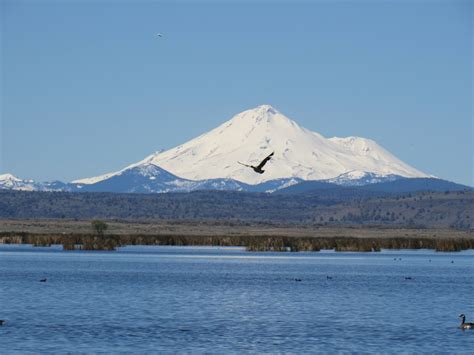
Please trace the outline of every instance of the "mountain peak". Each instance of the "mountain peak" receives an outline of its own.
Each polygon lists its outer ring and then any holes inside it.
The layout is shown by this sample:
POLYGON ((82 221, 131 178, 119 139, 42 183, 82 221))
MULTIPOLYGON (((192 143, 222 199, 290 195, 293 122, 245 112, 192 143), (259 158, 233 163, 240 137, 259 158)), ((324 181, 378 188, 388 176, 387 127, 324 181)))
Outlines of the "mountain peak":
POLYGON ((241 119, 247 121, 260 121, 266 119, 270 119, 277 115, 281 115, 281 113, 270 105, 266 104, 265 105, 261 105, 251 109, 249 109, 235 115, 232 119, 241 119))
MULTIPOLYGON (((292 129, 289 127, 299 128, 297 123, 286 116, 269 104, 264 104, 251 109, 249 109, 235 115, 230 121, 226 122, 223 126, 230 127, 233 123, 237 124, 233 126, 247 127, 247 129, 252 129, 258 126, 265 126, 272 125, 273 128, 278 127, 282 129, 292 129)), ((267 129, 272 130, 272 127, 267 129)))
POLYGON ((269 104, 264 104, 237 114, 216 128, 174 148, 148 156, 143 160, 117 172, 89 179, 80 180, 75 182, 90 183, 97 182, 119 174, 127 169, 143 165, 153 170, 148 164, 160 167, 179 177, 190 180, 222 179, 233 179, 249 184, 256 184, 274 179, 297 178, 307 180, 327 180, 349 172, 348 178, 354 178, 361 174, 370 173, 378 176, 395 175, 407 177, 423 177, 427 175, 406 164, 381 147, 374 141, 360 137, 328 138, 302 127, 269 104), (257 165, 273 151, 275 156, 266 164, 265 174, 256 174, 253 170, 238 163, 257 165), (363 172, 357 174, 353 171, 363 172))
POLYGON ((252 110, 261 114, 276 114, 280 112, 277 110, 272 106, 268 104, 262 104, 264 105, 260 105, 253 109, 252 110))

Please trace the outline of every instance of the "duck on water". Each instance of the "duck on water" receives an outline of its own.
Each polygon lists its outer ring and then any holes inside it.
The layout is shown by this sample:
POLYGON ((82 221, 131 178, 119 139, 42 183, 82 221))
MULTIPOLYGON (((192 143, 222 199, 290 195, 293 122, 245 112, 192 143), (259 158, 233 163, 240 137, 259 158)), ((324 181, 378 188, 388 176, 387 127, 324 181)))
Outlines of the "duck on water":
POLYGON ((461 323, 460 328, 464 330, 465 329, 474 329, 474 323, 467 323, 465 322, 466 316, 464 314, 460 314, 459 316, 461 319, 461 323))

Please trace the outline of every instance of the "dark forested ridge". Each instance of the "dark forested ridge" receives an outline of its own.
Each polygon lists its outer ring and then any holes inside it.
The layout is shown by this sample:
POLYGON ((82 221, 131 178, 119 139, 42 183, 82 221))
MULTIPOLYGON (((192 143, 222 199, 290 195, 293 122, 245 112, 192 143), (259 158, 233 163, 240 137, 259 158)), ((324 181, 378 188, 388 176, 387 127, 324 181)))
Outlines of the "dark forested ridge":
POLYGON ((216 191, 203 191, 188 193, 144 194, 86 193, 51 192, 33 192, 0 190, 0 218, 46 218, 91 219, 95 218, 129 220, 156 220, 160 219, 187 220, 213 220, 286 222, 319 225, 375 225, 404 227, 474 229, 474 192, 470 190, 464 191, 424 192, 398 194, 382 191, 367 191, 355 188, 349 189, 340 190, 327 189, 298 194, 275 194, 216 191))

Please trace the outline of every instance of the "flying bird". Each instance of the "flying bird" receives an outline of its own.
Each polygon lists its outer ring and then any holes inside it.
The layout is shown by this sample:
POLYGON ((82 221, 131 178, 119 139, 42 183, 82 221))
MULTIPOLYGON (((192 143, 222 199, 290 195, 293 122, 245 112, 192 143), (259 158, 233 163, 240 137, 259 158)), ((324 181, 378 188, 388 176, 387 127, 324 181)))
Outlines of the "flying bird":
POLYGON ((156 36, 159 37, 163 37, 163 34, 159 33, 157 33, 156 36))
POLYGON ((274 154, 274 152, 273 152, 269 155, 263 160, 261 162, 258 166, 249 165, 242 163, 238 161, 238 163, 244 166, 252 168, 256 173, 263 174, 265 170, 261 170, 264 166, 271 158, 274 154))

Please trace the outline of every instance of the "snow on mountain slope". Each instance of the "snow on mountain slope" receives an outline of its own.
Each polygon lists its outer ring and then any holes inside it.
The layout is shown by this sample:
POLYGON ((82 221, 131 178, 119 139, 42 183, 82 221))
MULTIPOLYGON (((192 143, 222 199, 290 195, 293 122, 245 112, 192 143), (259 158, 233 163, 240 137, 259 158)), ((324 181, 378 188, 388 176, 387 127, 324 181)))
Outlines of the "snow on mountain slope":
POLYGON ((334 178, 325 180, 324 181, 338 185, 345 186, 361 186, 378 183, 385 182, 389 182, 404 178, 402 176, 391 174, 384 175, 380 174, 370 173, 358 171, 351 171, 340 175, 334 178))
MULTIPOLYGON (((144 163, 131 167, 103 180, 89 184, 81 185, 81 191, 88 192, 153 193, 180 192, 188 192, 202 190, 229 190, 238 191, 271 192, 295 184, 302 180, 296 179, 286 179, 276 180, 258 185, 250 185, 231 179, 218 178, 214 179, 195 180, 183 179, 151 163, 144 163)), ((77 187, 74 189, 73 183, 67 186, 74 191, 79 191, 77 187)))
POLYGON ((88 192, 109 192, 132 193, 156 193, 179 192, 188 192, 200 190, 226 190, 243 191, 252 186, 230 179, 212 179, 195 181, 187 179, 183 179, 151 163, 145 163, 124 170, 106 179, 90 184, 81 185, 82 187, 81 191, 88 192))
POLYGON ((405 177, 424 177, 429 176, 404 163, 372 140, 358 137, 340 138, 336 137, 327 139, 318 133, 307 130, 282 114, 270 105, 263 105, 238 114, 218 127, 181 145, 166 151, 153 154, 138 163, 129 166, 117 173, 112 173, 93 178, 77 180, 73 182, 89 184, 106 179, 129 168, 149 163, 159 166, 182 178, 197 180, 220 178, 233 179, 250 184, 256 184, 271 180, 286 178, 298 178, 306 180, 328 180, 353 171, 382 175, 397 175, 405 177), (255 165, 274 150, 275 156, 266 164, 264 174, 257 174, 250 169, 238 164, 237 161, 255 165))

